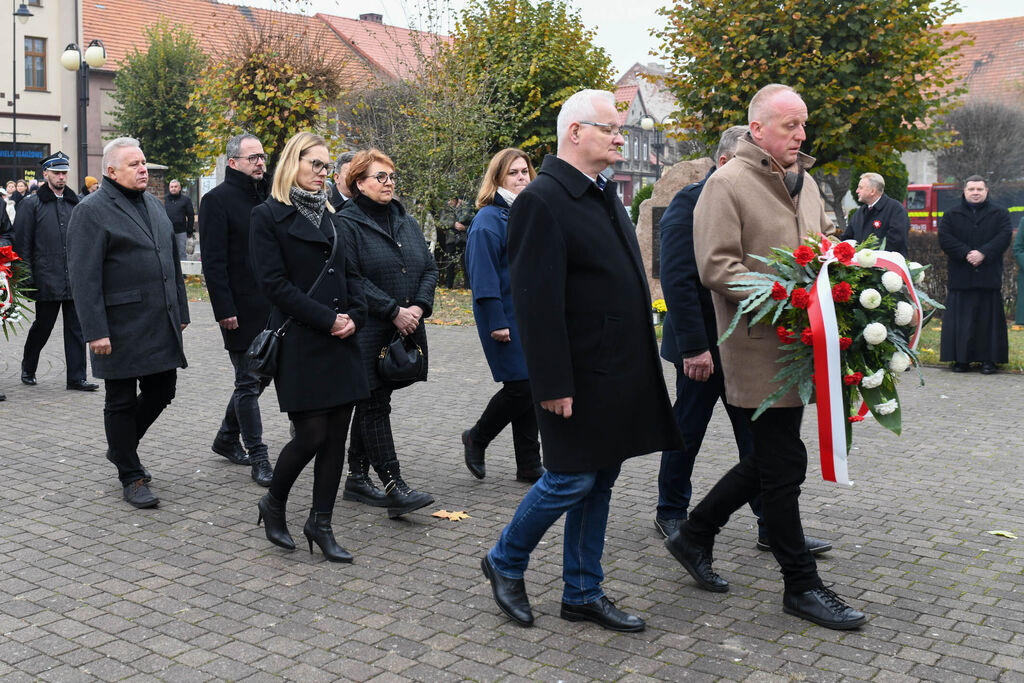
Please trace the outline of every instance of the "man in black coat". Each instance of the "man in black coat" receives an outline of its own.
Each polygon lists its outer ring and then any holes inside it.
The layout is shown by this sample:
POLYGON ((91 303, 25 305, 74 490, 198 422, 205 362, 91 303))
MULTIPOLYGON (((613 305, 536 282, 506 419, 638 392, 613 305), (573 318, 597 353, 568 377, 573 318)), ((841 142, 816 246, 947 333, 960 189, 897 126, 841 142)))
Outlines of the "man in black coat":
POLYGON ((348 170, 352 160, 355 156, 355 152, 347 151, 339 155, 335 162, 335 170, 332 176, 333 184, 329 196, 329 200, 336 213, 352 198, 345 194, 348 170))
POLYGON ((179 255, 182 259, 186 258, 187 237, 194 237, 194 212, 191 199, 183 193, 180 181, 176 179, 171 179, 168 184, 168 192, 164 200, 165 211, 173 226, 179 255))
POLYGON ((147 485, 152 479, 140 461, 137 449, 144 434, 175 396, 176 368, 187 367, 181 335, 190 320, 186 293, 172 227, 159 200, 147 193, 148 175, 143 152, 133 138, 115 138, 103 148, 104 177, 100 189, 83 200, 74 211, 68 230, 68 261, 72 290, 85 338, 89 344, 93 374, 105 381, 104 425, 108 444, 107 458, 116 465, 126 501, 138 508, 155 507, 159 502, 147 485))
POLYGON ((250 250, 250 220, 252 209, 265 201, 269 192, 269 180, 266 176, 266 156, 259 140, 251 134, 243 133, 230 138, 226 147, 228 163, 224 182, 203 196, 200 207, 200 228, 203 251, 203 270, 215 317, 220 327, 234 372, 234 389, 211 449, 236 464, 251 465, 251 477, 262 486, 270 486, 273 473, 269 462, 268 449, 262 438, 262 423, 258 399, 269 383, 269 379, 259 377, 247 369, 245 353, 254 337, 265 328, 270 312, 270 304, 261 292, 252 269, 250 250))
POLYGON ((906 257, 910 221, 906 210, 902 204, 884 193, 885 183, 884 178, 876 173, 863 173, 856 189, 858 201, 862 204, 854 214, 842 236, 842 240, 855 239, 858 243, 863 241, 870 235, 875 235, 880 245, 884 239, 885 250, 899 253, 906 257))
POLYGON ((21 382, 31 386, 37 385, 36 375, 40 354, 52 331, 59 313, 63 310, 63 332, 67 385, 68 390, 95 391, 99 385, 86 381, 86 359, 85 342, 72 295, 67 259, 67 232, 73 209, 78 203, 78 196, 65 185, 69 169, 69 156, 57 151, 41 161, 45 182, 36 193, 25 199, 18 208, 14 224, 16 253, 31 267, 32 281, 29 286, 35 288, 35 319, 27 335, 21 370, 21 382))
POLYGON ((521 502, 513 518, 481 563, 500 610, 525 627, 534 622, 523 579, 530 555, 550 526, 565 514, 561 618, 572 621, 590 620, 609 630, 635 632, 645 629, 644 620, 617 609, 603 593, 601 563, 611 492, 623 461, 633 456, 681 446, 665 384, 650 316, 651 302, 634 228, 612 184, 599 173, 623 158, 618 150, 624 142, 612 93, 586 89, 567 99, 558 116, 558 154, 546 156, 538 177, 514 200, 509 219, 509 252, 513 300, 542 438, 545 472, 521 502))

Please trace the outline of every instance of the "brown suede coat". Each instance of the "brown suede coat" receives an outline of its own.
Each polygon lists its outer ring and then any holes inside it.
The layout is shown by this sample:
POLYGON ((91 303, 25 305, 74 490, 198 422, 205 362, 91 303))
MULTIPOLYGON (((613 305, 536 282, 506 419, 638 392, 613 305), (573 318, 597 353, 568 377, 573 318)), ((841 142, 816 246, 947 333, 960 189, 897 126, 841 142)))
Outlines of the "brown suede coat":
MULTIPOLYGON (((739 140, 736 157, 710 176, 696 205, 694 217, 694 248, 701 280, 712 292, 719 335, 726 330, 746 292, 730 290, 728 282, 741 279, 749 271, 771 272, 766 265, 752 258, 751 254, 768 256, 772 247, 798 247, 806 235, 832 234, 835 229, 825 213, 823 200, 814 181, 805 173, 802 189, 796 198, 790 198, 777 162, 749 139, 739 140)), ((751 326, 742 321, 720 347, 728 403, 745 408, 755 408, 779 386, 772 379, 782 366, 775 362, 783 355, 774 327, 761 323, 751 326)), ((802 404, 795 389, 776 402, 775 407, 794 407, 802 404)), ((805 170, 813 165, 814 159, 802 153, 798 161, 805 170)))

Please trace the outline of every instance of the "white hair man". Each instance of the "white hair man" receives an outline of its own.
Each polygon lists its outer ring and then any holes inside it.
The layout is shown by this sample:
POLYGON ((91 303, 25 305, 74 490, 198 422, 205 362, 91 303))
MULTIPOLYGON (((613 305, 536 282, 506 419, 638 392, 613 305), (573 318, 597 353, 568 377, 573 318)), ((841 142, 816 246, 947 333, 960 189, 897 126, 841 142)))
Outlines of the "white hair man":
POLYGON ((886 250, 901 253, 905 258, 907 254, 907 243, 910 226, 909 217, 905 208, 900 202, 885 194, 885 180, 879 173, 868 172, 861 175, 856 190, 857 197, 861 205, 851 218, 847 227, 842 236, 843 240, 852 239, 862 243, 869 235, 875 235, 880 244, 884 241, 886 250))

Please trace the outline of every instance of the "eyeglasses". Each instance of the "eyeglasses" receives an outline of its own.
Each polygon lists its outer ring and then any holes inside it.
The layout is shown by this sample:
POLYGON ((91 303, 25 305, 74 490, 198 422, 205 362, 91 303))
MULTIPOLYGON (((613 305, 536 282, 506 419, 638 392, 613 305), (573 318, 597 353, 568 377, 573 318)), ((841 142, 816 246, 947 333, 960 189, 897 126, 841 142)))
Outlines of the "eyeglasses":
POLYGON ((591 121, 578 121, 579 124, 593 126, 599 129, 606 134, 610 134, 613 138, 619 135, 623 130, 617 125, 602 123, 591 121))
POLYGON ((323 171, 326 170, 327 175, 332 175, 335 167, 334 164, 327 163, 319 159, 311 159, 310 162, 314 174, 319 174, 323 171))
POLYGON ((381 171, 374 175, 368 175, 363 178, 375 178, 382 186, 388 180, 390 180, 392 184, 397 184, 397 178, 395 172, 389 173, 391 174, 381 171))
POLYGON ((260 162, 266 162, 268 156, 264 153, 258 153, 256 154, 251 154, 247 156, 235 156, 230 158, 239 159, 246 159, 248 163, 254 165, 260 162))

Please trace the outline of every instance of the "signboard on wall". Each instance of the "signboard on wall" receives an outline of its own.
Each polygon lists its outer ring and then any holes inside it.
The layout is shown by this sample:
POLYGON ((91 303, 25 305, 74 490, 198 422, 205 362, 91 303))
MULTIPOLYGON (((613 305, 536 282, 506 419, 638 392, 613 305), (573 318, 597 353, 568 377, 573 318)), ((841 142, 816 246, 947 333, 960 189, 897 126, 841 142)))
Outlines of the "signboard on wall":
POLYGON ((50 154, 51 144, 37 143, 18 143, 17 148, 17 175, 15 171, 14 146, 12 142, 0 142, 0 182, 6 183, 7 180, 14 180, 21 178, 28 180, 41 176, 39 162, 50 154))

